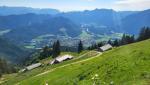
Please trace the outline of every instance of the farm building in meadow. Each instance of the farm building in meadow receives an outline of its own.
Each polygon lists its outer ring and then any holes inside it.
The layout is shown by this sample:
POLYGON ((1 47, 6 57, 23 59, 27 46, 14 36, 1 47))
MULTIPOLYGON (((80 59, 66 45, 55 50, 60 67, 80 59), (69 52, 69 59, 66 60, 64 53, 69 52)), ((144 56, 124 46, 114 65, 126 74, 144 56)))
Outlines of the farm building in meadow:
POLYGON ((31 70, 35 68, 39 67, 43 64, 39 63, 35 63, 37 64, 33 64, 31 65, 26 67, 26 70, 31 70))
POLYGON ((62 55, 64 56, 60 56, 56 58, 50 62, 51 66, 53 64, 59 63, 64 61, 69 60, 73 58, 73 56, 69 55, 62 55))
POLYGON ((108 44, 107 44, 103 46, 98 48, 98 51, 104 52, 105 51, 112 49, 112 45, 108 44))
POLYGON ((35 68, 39 67, 43 64, 39 63, 35 63, 37 64, 33 64, 28 66, 23 69, 22 69, 18 72, 20 73, 31 70, 35 68))

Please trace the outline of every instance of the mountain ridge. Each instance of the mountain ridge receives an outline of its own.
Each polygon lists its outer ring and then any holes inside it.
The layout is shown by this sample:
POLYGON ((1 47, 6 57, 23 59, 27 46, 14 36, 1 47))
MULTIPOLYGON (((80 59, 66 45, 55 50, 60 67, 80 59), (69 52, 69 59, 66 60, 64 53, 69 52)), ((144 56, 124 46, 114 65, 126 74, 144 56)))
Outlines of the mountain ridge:
MULTIPOLYGON (((26 14, 14 15, 0 16, 0 30, 4 31, 6 30, 10 30, 2 36, 6 37, 14 42, 19 42, 20 45, 24 44, 24 42, 29 42, 33 39, 40 36, 48 34, 51 34, 55 36, 59 36, 64 37, 68 36, 68 38, 73 37, 77 37, 75 38, 80 39, 80 34, 81 36, 82 31, 86 30, 90 35, 95 37, 94 39, 102 38, 98 36, 102 36, 109 35, 115 33, 125 33, 137 36, 140 29, 144 26, 150 26, 150 21, 149 17, 150 17, 149 10, 139 11, 124 11, 118 12, 111 9, 97 9, 93 10, 89 10, 76 12, 72 12, 60 13, 54 15, 46 14, 40 14, 30 13, 26 14), (17 35, 19 34, 20 36, 17 35)), ((94 40, 89 40, 92 41, 94 40)))
POLYGON ((24 7, 16 7, 4 6, 0 6, 0 15, 6 16, 7 15, 14 15, 25 14, 29 13, 42 14, 52 14, 53 15, 59 13, 60 11, 55 9, 47 8, 43 9, 45 8, 42 9, 38 8, 24 7))

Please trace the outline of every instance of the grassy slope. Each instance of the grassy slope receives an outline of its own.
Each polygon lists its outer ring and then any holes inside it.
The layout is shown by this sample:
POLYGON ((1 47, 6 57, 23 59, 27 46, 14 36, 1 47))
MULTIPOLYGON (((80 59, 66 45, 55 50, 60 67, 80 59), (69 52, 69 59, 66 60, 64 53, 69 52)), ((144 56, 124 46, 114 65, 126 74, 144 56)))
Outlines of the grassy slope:
POLYGON ((69 54, 70 55, 74 56, 74 59, 67 61, 54 65, 47 65, 51 59, 52 58, 48 58, 40 61, 41 63, 45 64, 45 65, 39 68, 34 69, 30 71, 28 71, 24 73, 19 73, 11 75, 5 75, 1 81, 0 79, 0 82, 4 82, 4 81, 6 82, 2 84, 5 85, 12 85, 16 83, 25 79, 27 79, 31 77, 44 72, 54 68, 62 66, 68 64, 78 61, 86 59, 95 55, 97 55, 97 52, 95 51, 89 51, 91 52, 87 51, 82 51, 84 52, 79 53, 81 54, 69 52, 62 52, 61 55, 69 54))
POLYGON ((87 61, 73 65, 68 66, 61 68, 58 69, 49 73, 41 75, 41 76, 32 77, 23 81, 20 82, 20 85, 44 85, 46 81, 47 83, 48 81, 49 85, 92 85, 93 81, 91 78, 93 77, 93 75, 97 74, 99 75, 99 79, 101 82, 101 83, 105 82, 106 84, 107 85, 111 82, 113 81, 115 85, 149 85, 150 83, 150 40, 148 40, 142 42, 125 46, 117 48, 114 49, 103 54, 103 55, 88 61, 87 61))

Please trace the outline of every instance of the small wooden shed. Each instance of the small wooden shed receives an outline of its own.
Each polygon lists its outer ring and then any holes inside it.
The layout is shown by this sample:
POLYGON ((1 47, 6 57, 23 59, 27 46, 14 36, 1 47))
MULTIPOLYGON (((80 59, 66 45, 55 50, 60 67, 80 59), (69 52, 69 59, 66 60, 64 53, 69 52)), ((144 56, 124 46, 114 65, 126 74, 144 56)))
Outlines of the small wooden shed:
POLYGON ((64 61, 69 60, 73 58, 73 56, 69 55, 62 55, 64 56, 60 56, 56 58, 50 62, 51 66, 53 64, 59 63, 64 61))
POLYGON ((112 45, 108 44, 107 44, 103 46, 98 48, 98 51, 104 52, 105 51, 112 49, 112 45))

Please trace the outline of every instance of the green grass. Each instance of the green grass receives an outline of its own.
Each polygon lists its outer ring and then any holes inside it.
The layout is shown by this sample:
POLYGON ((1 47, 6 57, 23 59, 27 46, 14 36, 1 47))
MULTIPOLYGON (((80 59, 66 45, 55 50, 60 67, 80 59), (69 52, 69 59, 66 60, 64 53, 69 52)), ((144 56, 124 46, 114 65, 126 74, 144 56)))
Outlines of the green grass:
MULTIPOLYGON (((46 71, 60 66, 75 62, 81 60, 88 58, 92 56, 94 56, 89 54, 89 53, 89 51, 84 51, 79 54, 77 53, 67 52, 62 52, 61 55, 69 54, 70 55, 74 56, 74 59, 67 61, 54 65, 47 65, 50 61, 51 60, 53 59, 50 57, 46 59, 41 60, 40 62, 46 65, 43 66, 35 69, 34 69, 30 71, 28 71, 24 73, 20 73, 13 75, 15 74, 11 75, 6 75, 3 77, 5 80, 6 82, 2 85, 11 85, 18 82, 31 77, 46 71), (85 55, 81 57, 80 58, 81 55, 85 55)), ((97 52, 95 51, 91 51, 90 53, 95 54, 95 56, 97 52)))
MULTIPOLYGON (((88 52, 90 51, 86 50, 84 51, 83 51, 80 53, 79 54, 75 52, 61 52, 60 56, 67 55, 65 54, 71 55, 75 58, 74 59, 69 61, 66 61, 62 63, 55 65, 55 67, 58 65, 63 65, 67 63, 74 62, 76 60, 76 61, 80 59, 81 61, 83 58, 88 58, 88 56, 86 55, 81 58, 78 59, 75 59, 82 55, 87 53, 88 52), (85 56, 86 56, 87 57, 85 57, 85 56)), ((42 63, 45 64, 45 65, 49 63, 53 58, 51 56, 47 58, 39 61, 42 63)), ((95 51, 92 51, 93 54, 95 51)))
MULTIPOLYGON (((114 83, 114 85, 150 85, 150 40, 147 40, 145 41, 120 47, 114 49, 106 52, 102 55, 83 62, 78 63, 69 65, 64 67, 55 69, 55 70, 39 76, 33 76, 19 81, 18 85, 45 85, 46 81, 49 85, 92 85, 94 81, 93 82, 92 78, 96 73, 98 76, 99 74, 97 82, 98 80, 101 84, 102 85, 110 85, 110 81, 114 83)), ((11 84, 9 83, 2 84, 5 85, 11 85, 16 84, 16 83, 9 81, 7 82, 11 82, 11 84)))

